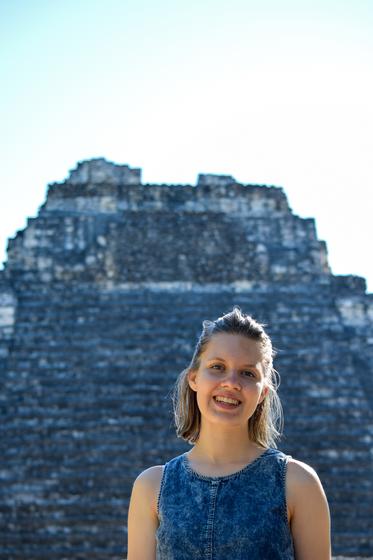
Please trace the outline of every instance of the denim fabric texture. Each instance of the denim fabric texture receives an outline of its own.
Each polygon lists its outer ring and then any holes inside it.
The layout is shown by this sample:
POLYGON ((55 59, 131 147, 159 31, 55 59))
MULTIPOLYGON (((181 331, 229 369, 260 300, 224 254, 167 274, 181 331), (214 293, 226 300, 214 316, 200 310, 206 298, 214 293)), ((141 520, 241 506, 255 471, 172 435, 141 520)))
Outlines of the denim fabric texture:
POLYGON ((174 458, 165 464, 158 500, 158 512, 160 523, 156 533, 157 547, 156 560, 294 560, 293 544, 287 518, 285 484, 286 468, 289 457, 277 449, 268 448, 259 457, 239 471, 226 476, 212 477, 201 475, 193 470, 185 453, 174 458))

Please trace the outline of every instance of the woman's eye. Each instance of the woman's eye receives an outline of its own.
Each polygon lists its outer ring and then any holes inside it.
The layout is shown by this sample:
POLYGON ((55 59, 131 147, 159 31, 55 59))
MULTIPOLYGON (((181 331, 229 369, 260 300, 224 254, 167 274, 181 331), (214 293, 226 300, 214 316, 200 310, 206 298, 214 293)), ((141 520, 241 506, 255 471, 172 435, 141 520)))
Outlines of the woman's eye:
POLYGON ((210 366, 211 368, 212 369, 219 370, 223 369, 223 366, 220 364, 214 364, 210 366))
POLYGON ((255 377, 255 373, 249 370, 245 370, 242 372, 244 376, 249 377, 255 377))

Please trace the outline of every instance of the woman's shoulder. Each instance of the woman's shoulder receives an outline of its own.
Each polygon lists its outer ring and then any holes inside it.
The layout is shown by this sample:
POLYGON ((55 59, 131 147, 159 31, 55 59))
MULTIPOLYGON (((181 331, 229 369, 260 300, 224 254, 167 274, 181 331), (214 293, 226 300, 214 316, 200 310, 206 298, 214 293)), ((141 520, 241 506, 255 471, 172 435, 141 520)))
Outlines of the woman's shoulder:
POLYGON ((286 478, 286 491, 288 511, 288 518, 290 522, 296 557, 309 558, 309 557, 330 560, 331 556, 330 547, 330 516, 328 502, 318 474, 310 465, 289 457, 286 478))
POLYGON ((156 465, 146 469, 139 474, 135 480, 133 487, 133 493, 137 495, 142 500, 148 503, 153 512, 157 513, 157 505, 159 492, 164 469, 164 465, 156 465))
POLYGON ((164 468, 164 465, 156 465, 148 468, 141 472, 137 477, 135 481, 136 484, 146 485, 148 486, 153 484, 161 480, 164 468))
POLYGON ((303 487, 309 485, 321 484, 317 473, 314 468, 307 464, 290 456, 289 455, 287 465, 287 477, 290 483, 294 486, 298 486, 303 487))
POLYGON ((134 486, 139 486, 143 488, 147 488, 149 489, 161 483, 164 467, 164 465, 156 465, 147 469, 146 469, 139 474, 134 482, 134 486))
POLYGON ((317 510, 319 504, 326 504, 326 498, 324 490, 319 477, 314 468, 303 462, 289 457, 287 465, 286 483, 287 493, 287 501, 291 515, 299 508, 300 504, 303 509, 306 501, 310 508, 317 510))
POLYGON ((163 465, 156 465, 148 468, 141 472, 134 481, 133 492, 137 495, 141 496, 141 499, 148 502, 151 506, 155 513, 158 509, 158 501, 161 489, 162 480, 166 466, 172 467, 181 463, 183 459, 183 454, 172 458, 163 465))

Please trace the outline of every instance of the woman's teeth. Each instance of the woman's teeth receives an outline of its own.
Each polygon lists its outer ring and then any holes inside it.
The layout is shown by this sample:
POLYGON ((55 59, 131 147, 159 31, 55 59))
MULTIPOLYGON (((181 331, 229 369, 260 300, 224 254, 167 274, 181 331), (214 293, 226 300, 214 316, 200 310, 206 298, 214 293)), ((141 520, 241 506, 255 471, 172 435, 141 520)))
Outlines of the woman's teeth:
POLYGON ((231 398, 219 396, 217 396, 213 398, 218 402, 222 402, 234 405, 236 405, 236 406, 240 404, 240 401, 231 398))

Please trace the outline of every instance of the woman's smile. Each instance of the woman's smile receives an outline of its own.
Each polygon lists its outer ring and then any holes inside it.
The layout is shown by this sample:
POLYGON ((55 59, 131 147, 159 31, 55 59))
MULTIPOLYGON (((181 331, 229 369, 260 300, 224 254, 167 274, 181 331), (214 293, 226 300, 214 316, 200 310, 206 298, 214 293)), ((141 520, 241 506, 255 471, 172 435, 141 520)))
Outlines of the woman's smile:
POLYGON ((218 407, 223 409, 226 410, 231 410, 235 409, 240 406, 241 402, 241 401, 227 397, 219 396, 218 396, 213 397, 213 398, 218 407))

